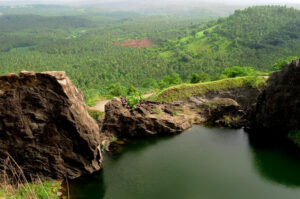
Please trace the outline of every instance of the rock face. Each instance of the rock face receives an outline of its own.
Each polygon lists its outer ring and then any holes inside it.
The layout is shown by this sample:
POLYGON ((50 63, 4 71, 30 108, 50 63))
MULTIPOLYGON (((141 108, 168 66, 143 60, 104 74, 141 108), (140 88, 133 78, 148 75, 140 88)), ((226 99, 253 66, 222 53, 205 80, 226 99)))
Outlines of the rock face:
POLYGON ((198 105, 199 113, 199 114, 203 116, 205 119, 204 123, 207 125, 217 127, 221 127, 240 128, 246 125, 248 121, 246 118, 246 113, 238 103, 234 100, 230 98, 214 98, 210 100, 205 100, 207 101, 199 106, 198 105))
POLYGON ((300 60, 296 60, 291 63, 287 64, 281 71, 276 72, 272 74, 268 81, 268 86, 264 89, 262 93, 259 97, 255 108, 252 114, 251 119, 251 123, 250 128, 257 130, 269 130, 264 132, 277 133, 286 133, 292 130, 300 129, 300 72, 300 60))
POLYGON ((72 179, 78 177, 83 174, 91 173, 100 169, 101 165, 101 160, 99 129, 97 123, 89 116, 85 106, 83 95, 81 91, 73 86, 71 81, 64 72, 45 72, 36 74, 33 72, 22 72, 18 75, 14 74, 9 74, 0 77, 0 158, 6 159, 9 154, 22 168, 27 176, 37 177, 51 179, 61 179, 67 177, 72 179))
POLYGON ((133 137, 137 137, 153 135, 162 134, 176 134, 181 132, 191 127, 191 123, 189 122, 189 118, 183 115, 175 115, 174 107, 170 104, 151 101, 143 100, 137 105, 135 109, 131 109, 126 98, 121 97, 120 100, 115 99, 108 103, 105 107, 105 117, 103 125, 102 130, 106 135, 114 136, 120 138, 133 137))
POLYGON ((172 103, 164 103, 146 100, 142 100, 139 104, 137 104, 135 109, 131 109, 126 98, 115 99, 105 105, 105 118, 103 123, 102 132, 105 136, 105 142, 102 143, 105 149, 109 149, 109 144, 113 137, 121 138, 138 137, 153 135, 158 135, 177 134, 189 128, 194 124, 200 124, 214 126, 236 128, 240 128, 247 125, 247 110, 256 102, 256 98, 259 93, 259 89, 247 88, 240 88, 226 91, 215 91, 204 96, 192 97, 184 101, 172 103))
POLYGON ((206 94, 205 95, 204 97, 208 99, 219 98, 228 98, 233 100, 237 102, 241 109, 247 113, 253 109, 253 106, 255 106, 257 101, 258 96, 260 95, 261 91, 262 88, 253 88, 249 86, 245 87, 242 87, 224 90, 220 90, 212 91, 206 94))

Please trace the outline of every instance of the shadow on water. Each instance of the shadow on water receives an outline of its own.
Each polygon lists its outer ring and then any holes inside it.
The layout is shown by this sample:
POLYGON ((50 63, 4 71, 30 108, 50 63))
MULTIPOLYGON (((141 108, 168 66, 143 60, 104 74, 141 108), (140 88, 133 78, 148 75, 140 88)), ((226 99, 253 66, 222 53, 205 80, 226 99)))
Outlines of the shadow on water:
POLYGON ((105 167, 105 160, 109 158, 114 160, 112 161, 116 161, 120 158, 125 154, 129 152, 133 153, 137 153, 144 150, 148 147, 153 146, 161 142, 166 141, 175 137, 175 136, 171 135, 169 136, 158 136, 148 137, 147 139, 143 138, 128 139, 125 145, 120 146, 118 151, 110 154, 106 152, 104 154, 104 168, 100 171, 95 174, 83 176, 69 182, 70 186, 69 188, 70 192, 71 199, 103 199, 105 195, 106 187, 104 179, 105 167))
POLYGON ((71 199, 87 199, 85 198, 94 199, 104 199, 106 187, 104 182, 103 173, 105 171, 101 170, 103 171, 98 172, 95 174, 91 175, 83 176, 75 180, 70 180, 69 183, 69 187, 71 199))
POLYGON ((124 155, 129 152, 134 153, 138 153, 142 151, 151 146, 151 147, 156 145, 157 144, 162 142, 167 141, 179 135, 166 135, 164 136, 150 136, 146 138, 134 138, 128 139, 126 140, 126 144, 122 145, 119 146, 115 151, 111 152, 106 152, 104 156, 108 157, 112 159, 116 160, 120 158, 124 155))
POLYGON ((270 139, 270 137, 265 137, 249 135, 249 139, 250 145, 253 157, 253 163, 255 168, 260 176, 265 179, 271 182, 276 183, 293 188, 293 187, 298 188, 300 187, 300 174, 299 170, 300 166, 300 158, 298 153, 295 148, 291 147, 290 143, 282 139, 278 138, 270 139))

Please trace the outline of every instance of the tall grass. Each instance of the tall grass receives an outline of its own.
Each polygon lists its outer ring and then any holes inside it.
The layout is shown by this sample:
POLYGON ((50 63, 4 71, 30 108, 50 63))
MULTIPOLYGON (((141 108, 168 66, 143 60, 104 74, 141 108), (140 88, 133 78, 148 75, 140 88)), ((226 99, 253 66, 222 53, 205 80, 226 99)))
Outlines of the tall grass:
POLYGON ((18 164, 8 153, 5 159, 0 159, 0 167, 2 171, 0 175, 0 199, 59 199, 58 192, 60 187, 60 183, 56 182, 52 182, 46 181, 42 182, 42 180, 37 176, 34 181, 30 181, 26 178, 22 168, 18 164))

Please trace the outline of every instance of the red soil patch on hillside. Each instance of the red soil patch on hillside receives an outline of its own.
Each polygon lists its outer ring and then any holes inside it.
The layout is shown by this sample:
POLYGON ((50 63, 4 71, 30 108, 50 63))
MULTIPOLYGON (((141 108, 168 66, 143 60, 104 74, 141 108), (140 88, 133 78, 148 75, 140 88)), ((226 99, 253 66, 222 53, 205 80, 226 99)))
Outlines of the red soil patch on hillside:
POLYGON ((140 38, 142 39, 131 39, 121 42, 117 43, 113 43, 112 45, 121 46, 125 46, 138 47, 142 49, 146 47, 156 46, 156 44, 152 43, 149 39, 145 38, 140 38))

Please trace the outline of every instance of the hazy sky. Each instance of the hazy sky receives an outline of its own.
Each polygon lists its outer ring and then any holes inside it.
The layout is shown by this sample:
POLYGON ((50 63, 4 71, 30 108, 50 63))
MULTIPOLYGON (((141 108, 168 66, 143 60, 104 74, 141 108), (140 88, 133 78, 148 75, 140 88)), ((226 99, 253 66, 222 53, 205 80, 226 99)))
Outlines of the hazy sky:
POLYGON ((300 3, 300 0, 0 0, 0 2, 4 3, 20 3, 25 4, 23 3, 30 4, 38 3, 53 4, 65 4, 80 3, 84 3, 86 4, 87 2, 92 3, 97 3, 106 2, 104 3, 111 2, 129 2, 133 1, 144 2, 150 3, 154 1, 165 2, 170 2, 174 3, 175 1, 178 2, 207 2, 215 3, 213 2, 232 4, 279 4, 300 3))

